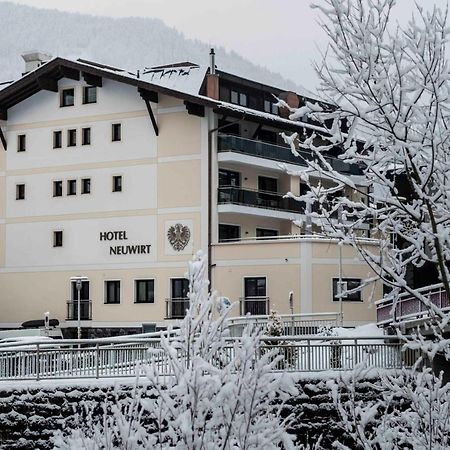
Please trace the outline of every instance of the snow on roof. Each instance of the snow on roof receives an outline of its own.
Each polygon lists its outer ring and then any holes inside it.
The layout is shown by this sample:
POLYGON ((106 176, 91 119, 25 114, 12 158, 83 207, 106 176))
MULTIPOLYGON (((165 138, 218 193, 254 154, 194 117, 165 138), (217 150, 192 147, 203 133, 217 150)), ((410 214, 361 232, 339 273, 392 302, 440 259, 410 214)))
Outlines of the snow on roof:
POLYGON ((207 71, 207 67, 194 65, 191 63, 186 63, 186 65, 174 65, 171 67, 165 67, 147 68, 141 73, 140 78, 143 81, 192 95, 198 95, 207 71))

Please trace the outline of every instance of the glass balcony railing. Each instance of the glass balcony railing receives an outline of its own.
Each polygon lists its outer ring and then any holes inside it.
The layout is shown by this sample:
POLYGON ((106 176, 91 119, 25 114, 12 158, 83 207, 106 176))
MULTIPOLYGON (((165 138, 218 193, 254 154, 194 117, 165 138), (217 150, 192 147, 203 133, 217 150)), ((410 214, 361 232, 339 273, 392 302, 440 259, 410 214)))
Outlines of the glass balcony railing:
MULTIPOLYGON (((80 300, 79 304, 80 308, 80 320, 92 320, 92 304, 91 300, 80 300)), ((67 302, 67 320, 78 320, 78 300, 71 300, 67 302)))
POLYGON ((166 298, 166 319, 182 319, 186 316, 186 311, 188 310, 190 305, 189 298, 185 297, 178 298, 166 298))
POLYGON ((284 198, 283 194, 245 189, 238 187, 227 186, 218 188, 218 204, 233 204, 242 205, 260 208, 292 212, 299 214, 305 214, 305 206, 304 202, 300 202, 290 198, 284 198))
MULTIPOLYGON (((290 148, 260 141, 252 140, 236 136, 224 134, 218 134, 218 152, 235 152, 281 162, 290 163, 303 166, 307 166, 305 161, 310 161, 315 158, 312 153, 304 151, 299 151, 301 158, 293 155, 290 148)), ((354 175, 362 175, 363 173, 360 167, 356 165, 347 163, 337 158, 327 157, 325 159, 330 163, 333 169, 339 172, 354 175)))

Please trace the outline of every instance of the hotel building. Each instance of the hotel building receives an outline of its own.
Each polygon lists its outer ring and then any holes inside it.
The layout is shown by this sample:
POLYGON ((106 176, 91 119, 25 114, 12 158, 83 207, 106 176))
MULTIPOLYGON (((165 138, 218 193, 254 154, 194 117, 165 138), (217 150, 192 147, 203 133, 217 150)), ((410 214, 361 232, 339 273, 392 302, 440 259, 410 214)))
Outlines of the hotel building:
MULTIPOLYGON (((84 60, 51 59, 37 52, 24 55, 27 72, 17 81, 0 85, 0 262, 0 329, 18 327, 23 321, 42 318, 45 311, 60 322, 66 336, 74 336, 78 313, 77 291, 73 277, 82 276, 80 312, 84 336, 102 336, 154 330, 183 317, 187 305, 186 263, 199 248, 207 252, 212 289, 235 302, 233 314, 291 313, 289 294, 293 292, 292 308, 295 313, 339 312, 336 289, 340 262, 337 243, 318 234, 320 230, 305 220, 305 205, 283 195, 289 191, 298 196, 306 188, 297 176, 288 173, 306 168, 304 160, 293 155, 280 136, 281 132, 295 132, 302 138, 322 129, 316 123, 289 120, 289 112, 275 106, 275 96, 283 98, 290 106, 301 106, 312 99, 227 73, 189 63, 149 68, 134 73, 84 60)), ((343 302, 344 324, 350 326, 375 321, 375 311, 368 298, 381 299, 381 285, 348 296, 343 302)), ((351 289, 371 273, 351 248, 342 248, 342 277, 351 289)), ((338 160, 339 148, 330 151, 329 162, 363 189, 367 189, 361 169, 338 160)), ((377 247, 375 242, 367 238, 366 245, 377 247)), ((370 239, 368 227, 360 232, 370 239)))

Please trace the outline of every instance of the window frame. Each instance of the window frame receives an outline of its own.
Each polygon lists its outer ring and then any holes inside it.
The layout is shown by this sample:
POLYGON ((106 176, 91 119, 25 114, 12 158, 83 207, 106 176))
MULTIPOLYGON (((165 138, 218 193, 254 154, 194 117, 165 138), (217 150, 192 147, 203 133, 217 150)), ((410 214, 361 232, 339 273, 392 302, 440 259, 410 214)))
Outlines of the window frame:
POLYGON ((52 233, 53 239, 53 248, 56 248, 63 247, 64 237, 63 230, 53 230, 53 235, 52 233))
POLYGON ((113 175, 112 178, 112 192, 114 193, 123 191, 123 176, 121 175, 113 175), (117 180, 120 179, 120 189, 116 189, 116 180, 117 180))
POLYGON ((67 88, 62 88, 60 91, 60 106, 61 108, 75 106, 75 94, 76 92, 75 87, 65 87, 67 88), (67 92, 68 91, 73 91, 73 103, 69 104, 64 104, 65 92, 67 92))
POLYGON ((62 148, 63 143, 62 130, 54 130, 53 133, 53 149, 58 149, 62 148), (59 145, 56 145, 56 136, 59 136, 59 145))
POLYGON ((137 304, 155 304, 155 296, 156 288, 155 290, 156 283, 154 278, 138 278, 134 279, 134 303, 137 304), (153 284, 153 296, 152 301, 138 301, 137 296, 138 298, 138 291, 137 287, 139 282, 152 282, 153 284))
POLYGON ((219 223, 218 226, 218 241, 219 243, 236 242, 240 241, 242 239, 241 234, 241 225, 237 224, 221 223, 219 223), (220 228, 221 226, 234 227, 238 228, 239 233, 239 237, 235 239, 236 238, 227 239, 225 240, 221 239, 220 234, 220 228))
MULTIPOLYGON (((349 298, 348 293, 346 297, 342 297, 342 301, 349 302, 363 303, 362 292, 362 288, 349 296, 355 296, 358 298, 349 298)), ((341 300, 335 296, 337 296, 337 290, 339 279, 339 277, 332 277, 331 283, 331 287, 332 301, 334 302, 338 302, 341 300), (336 285, 336 291, 334 290, 336 285)), ((343 283, 351 281, 353 282, 358 281, 359 286, 361 286, 362 280, 361 278, 351 277, 342 277, 342 281, 343 283)), ((346 290, 352 290, 356 288, 356 286, 352 288, 346 290)))
POLYGON ((84 87, 83 85, 82 100, 82 104, 86 105, 89 104, 93 104, 97 103, 97 95, 98 91, 97 90, 97 86, 91 85, 85 85, 84 87), (88 97, 87 92, 91 90, 94 90, 95 94, 95 101, 88 101, 88 97))
POLYGON ((76 147, 77 145, 77 130, 76 128, 72 128, 67 130, 67 147, 76 147), (71 137, 73 136, 74 137, 73 144, 71 138, 71 137))
POLYGON ((81 195, 90 194, 91 194, 91 178, 89 177, 84 177, 86 178, 81 178, 81 195), (87 183, 88 187, 87 191, 85 188, 86 186, 86 181, 87 183))
POLYGON ((16 200, 25 200, 26 198, 26 184, 24 183, 16 183, 16 200))
POLYGON ((53 198, 62 197, 63 197, 63 180, 53 180, 52 187, 52 194, 53 198), (57 183, 59 183, 61 191, 60 195, 56 195, 56 189, 57 183))
POLYGON ((77 179, 68 179, 66 185, 66 195, 68 196, 72 196, 77 195, 77 179), (74 192, 72 191, 72 187, 76 188, 75 189, 74 192))
POLYGON ((81 145, 84 146, 91 145, 91 127, 82 127, 81 130, 81 145), (87 140, 84 138, 88 137, 88 139, 87 140), (84 133, 87 132, 87 135, 84 133))
POLYGON ((26 134, 21 133, 23 134, 17 134, 17 152, 20 153, 25 152, 26 150, 26 134))
MULTIPOLYGON (((106 305, 114 305, 121 304, 122 296, 122 286, 121 279, 105 279, 103 285, 104 295, 103 297, 105 306, 106 305), (118 293, 118 301, 110 302, 112 301, 107 301, 108 299, 108 295, 109 291, 107 287, 108 283, 119 283, 118 286, 119 286, 118 293)), ((117 292, 114 293, 117 294, 117 292)))
POLYGON ((218 187, 230 187, 241 188, 242 178, 242 173, 236 170, 234 170, 223 168, 219 168, 218 171, 218 187), (237 175, 238 180, 238 184, 237 185, 229 184, 221 184, 220 179, 220 175, 222 171, 222 173, 226 172, 227 174, 227 178, 230 178, 231 181, 237 175))
POLYGON ((255 231, 255 235, 258 239, 258 237, 264 238, 268 238, 272 237, 275 238, 281 235, 279 229, 270 228, 264 227, 265 228, 260 227, 256 227, 255 231), (258 236, 258 231, 267 231, 277 233, 272 235, 266 236, 258 236))
POLYGON ((111 123, 111 142, 122 142, 123 135, 122 134, 122 124, 121 122, 111 123), (117 126, 119 131, 118 139, 117 140, 115 132, 117 126))
POLYGON ((268 289, 268 283, 267 276, 265 275, 255 275, 253 276, 244 276, 243 279, 243 296, 245 299, 250 298, 266 298, 269 296, 267 295, 268 289), (260 295, 250 296, 252 295, 247 296, 246 293, 246 281, 251 279, 264 279, 265 281, 265 295, 259 296, 260 295))

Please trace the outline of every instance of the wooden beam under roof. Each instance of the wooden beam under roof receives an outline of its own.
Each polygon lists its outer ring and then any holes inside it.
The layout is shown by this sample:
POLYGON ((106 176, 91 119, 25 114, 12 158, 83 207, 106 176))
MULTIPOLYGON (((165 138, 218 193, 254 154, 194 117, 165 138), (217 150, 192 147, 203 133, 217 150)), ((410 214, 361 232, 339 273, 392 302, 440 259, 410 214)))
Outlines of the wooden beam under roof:
POLYGON ((205 117, 205 106, 201 105, 187 101, 184 102, 184 103, 188 112, 188 114, 193 115, 200 117, 205 117))
POLYGON ((159 102, 159 97, 157 92, 141 88, 138 88, 138 91, 141 97, 146 101, 157 103, 159 102))
POLYGON ((40 89, 49 91, 54 92, 58 92, 58 80, 53 78, 41 76, 36 79, 38 85, 40 89))
POLYGON ((83 72, 82 75, 85 82, 89 85, 98 87, 102 87, 102 77, 94 74, 86 73, 88 72, 83 72))
POLYGON ((2 144, 5 151, 7 150, 7 142, 4 134, 2 129, 1 128, 0 126, 0 140, 2 144))
POLYGON ((7 120, 7 109, 3 107, 0 106, 0 120, 7 120))
POLYGON ((80 80, 80 71, 75 69, 61 65, 59 67, 59 71, 63 78, 66 78, 78 81, 80 80))
MULTIPOLYGON (((153 110, 150 102, 153 101, 149 98, 155 98, 151 95, 151 91, 146 91, 138 87, 138 91, 140 95, 143 99, 146 105, 149 116, 156 135, 157 137, 159 134, 159 130, 153 110)), ((155 93, 153 93, 157 96, 159 94, 155 93)), ((158 101, 158 98, 156 98, 156 101, 158 101)))

